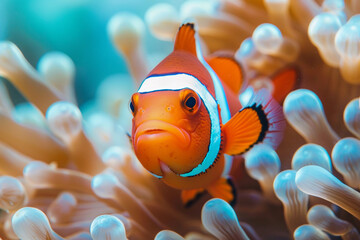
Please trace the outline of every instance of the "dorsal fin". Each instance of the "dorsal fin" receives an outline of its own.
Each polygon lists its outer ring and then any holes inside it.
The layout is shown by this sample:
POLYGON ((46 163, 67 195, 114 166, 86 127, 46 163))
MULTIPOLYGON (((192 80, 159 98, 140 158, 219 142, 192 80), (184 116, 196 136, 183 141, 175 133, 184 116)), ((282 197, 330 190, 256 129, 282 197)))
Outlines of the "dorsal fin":
POLYGON ((186 51, 191 53, 197 56, 196 49, 196 44, 195 33, 194 24, 192 23, 188 23, 181 25, 181 26, 176 36, 174 47, 174 51, 180 50, 181 51, 186 51))
POLYGON ((244 79, 243 72, 242 68, 240 64, 234 57, 233 53, 224 52, 219 53, 215 53, 206 59, 207 62, 220 78, 234 93, 238 94, 243 84, 244 79))

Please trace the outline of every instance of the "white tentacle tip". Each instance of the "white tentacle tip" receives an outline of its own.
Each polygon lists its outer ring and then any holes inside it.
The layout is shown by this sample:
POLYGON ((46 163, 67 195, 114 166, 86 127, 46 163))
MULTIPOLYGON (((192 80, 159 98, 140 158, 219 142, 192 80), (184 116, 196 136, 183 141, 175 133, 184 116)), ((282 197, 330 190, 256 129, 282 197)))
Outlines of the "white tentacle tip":
POLYGON ((330 240, 330 238, 323 232, 319 229, 311 225, 306 224, 300 226, 295 230, 293 235, 295 240, 330 240))
POLYGON ((29 240, 50 239, 54 240, 58 240, 62 239, 53 231, 51 227, 48 219, 44 213, 40 210, 36 208, 28 207, 24 207, 19 210, 13 215, 12 219, 12 223, 13 229, 15 233, 20 239, 29 240))
POLYGON ((73 137, 77 136, 82 129, 82 116, 80 111, 78 107, 73 104, 68 102, 60 101, 61 102, 56 102, 50 106, 46 113, 46 118, 49 124, 50 129, 52 130, 54 134, 67 143, 71 141, 73 137))
POLYGON ((360 98, 355 98, 350 101, 345 108, 343 117, 344 119, 345 124, 349 131, 359 138, 360 138, 360 98))
POLYGON ((121 220, 114 216, 108 215, 102 215, 97 217, 93 220, 93 221, 90 227, 90 231, 91 235, 94 240, 101 240, 105 239, 112 240, 127 240, 125 227, 121 220))
POLYGON ((344 177, 347 184, 354 188, 360 188, 360 141, 355 138, 347 137, 349 138, 344 138, 337 142, 334 147, 332 151, 332 159, 335 167, 344 177))
POLYGON ((306 144, 302 146, 295 152, 295 153, 292 159, 292 167, 294 170, 298 170, 303 167, 309 165, 317 165, 322 167, 331 172, 332 168, 331 160, 329 155, 327 151, 321 146, 316 144, 306 144))
POLYGON ((137 16, 131 13, 126 12, 122 12, 113 16, 108 23, 107 30, 110 37, 116 46, 121 51, 126 54, 138 47, 140 43, 145 31, 145 27, 143 21, 137 16))
POLYGON ((210 200, 206 202, 202 209, 201 217, 203 225, 209 232, 215 236, 220 239, 249 239, 244 231, 240 225, 238 219, 234 210, 228 203, 221 199, 216 198, 210 200))
POLYGON ((1 208, 7 211, 12 211, 17 209, 21 207, 24 203, 26 198, 26 194, 25 189, 22 183, 16 178, 8 176, 1 176, 0 179, 0 208, 1 208))
POLYGON ((180 235, 173 231, 167 230, 163 230, 161 231, 155 236, 154 240, 184 240, 184 238, 180 235))

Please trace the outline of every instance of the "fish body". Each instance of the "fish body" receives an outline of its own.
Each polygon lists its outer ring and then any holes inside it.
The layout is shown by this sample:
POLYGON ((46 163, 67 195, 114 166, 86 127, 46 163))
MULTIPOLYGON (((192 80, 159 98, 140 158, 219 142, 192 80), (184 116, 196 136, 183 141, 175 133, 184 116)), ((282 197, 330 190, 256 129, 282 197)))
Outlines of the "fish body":
POLYGON ((132 141, 135 153, 142 165, 153 175, 171 187, 183 190, 182 197, 184 204, 191 202, 198 194, 207 191, 214 197, 221 198, 229 202, 234 201, 234 189, 229 180, 228 175, 231 165, 232 155, 239 155, 249 150, 255 143, 264 142, 276 148, 280 142, 285 123, 281 108, 266 90, 260 90, 246 106, 242 107, 238 99, 238 95, 241 88, 243 76, 241 67, 232 56, 220 55, 210 57, 205 60, 201 53, 193 24, 184 24, 179 29, 175 42, 174 51, 155 67, 143 81, 137 93, 132 96, 130 107, 134 115, 132 125, 132 141))

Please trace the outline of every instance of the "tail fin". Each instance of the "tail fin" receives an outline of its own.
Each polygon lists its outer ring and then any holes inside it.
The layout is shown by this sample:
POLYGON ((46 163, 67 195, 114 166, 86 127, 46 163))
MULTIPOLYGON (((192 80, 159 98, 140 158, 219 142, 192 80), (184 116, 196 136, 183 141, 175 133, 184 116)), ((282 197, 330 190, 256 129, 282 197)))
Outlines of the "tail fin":
POLYGON ((195 33, 194 24, 192 23, 188 23, 181 25, 181 26, 176 36, 174 47, 174 51, 178 51, 177 50, 190 52, 196 56, 197 55, 196 50, 196 44, 195 33))

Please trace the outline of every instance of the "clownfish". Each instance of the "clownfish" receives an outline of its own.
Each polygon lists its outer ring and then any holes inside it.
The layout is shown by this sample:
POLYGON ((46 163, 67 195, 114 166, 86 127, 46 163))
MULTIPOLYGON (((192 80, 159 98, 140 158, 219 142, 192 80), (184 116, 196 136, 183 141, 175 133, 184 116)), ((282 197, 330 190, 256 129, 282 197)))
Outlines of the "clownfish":
POLYGON ((223 199, 228 202, 233 202, 235 198, 234 188, 228 176, 233 155, 241 155, 250 149, 256 144, 262 142, 272 146, 275 150, 281 141, 285 124, 282 108, 265 89, 259 90, 248 103, 242 107, 238 98, 242 83, 243 75, 241 67, 233 56, 215 56, 205 59, 202 55, 197 34, 192 23, 188 23, 181 26, 176 36, 173 52, 157 65, 142 82, 137 92, 133 94, 130 103, 130 108, 133 114, 131 139, 136 156, 144 167, 154 176, 173 188, 182 190, 181 197, 184 204, 190 203, 201 193, 207 191, 211 196, 223 199))

